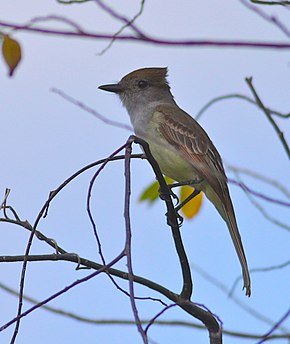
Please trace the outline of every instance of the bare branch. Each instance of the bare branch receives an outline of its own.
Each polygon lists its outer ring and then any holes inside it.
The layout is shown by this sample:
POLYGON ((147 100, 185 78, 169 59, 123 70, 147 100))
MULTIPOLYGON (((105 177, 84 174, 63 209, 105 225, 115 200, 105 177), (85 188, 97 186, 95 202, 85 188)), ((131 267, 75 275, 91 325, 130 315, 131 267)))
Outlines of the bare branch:
POLYGON ((138 313, 138 311, 135 300, 134 284, 132 259, 131 248, 131 239, 132 235, 131 231, 130 212, 131 183, 131 175, 130 166, 132 149, 132 145, 134 141, 134 136, 130 136, 126 143, 125 156, 125 192, 124 209, 124 213, 126 232, 126 238, 124 251, 126 255, 127 261, 128 272, 129 280, 129 288, 130 300, 133 313, 136 325, 144 344, 148 344, 148 339, 147 334, 144 330, 141 323, 138 313))
MULTIPOLYGON (((271 319, 267 317, 262 313, 258 312, 257 310, 250 306, 232 293, 232 289, 231 291, 224 283, 220 281, 215 277, 210 274, 195 263, 190 263, 191 267, 205 279, 210 283, 227 295, 231 300, 241 308, 244 310, 253 317, 263 322, 272 326, 274 325, 274 321, 271 319)), ((283 333, 288 333, 287 328, 280 326, 280 330, 285 332, 283 333)))
POLYGON ((255 98, 256 102, 264 113, 270 122, 277 134, 285 150, 288 157, 289 159, 290 157, 290 150, 283 133, 278 126, 272 117, 270 112, 269 111, 264 105, 258 95, 252 83, 252 79, 251 77, 245 79, 255 98))
POLYGON ((290 310, 289 308, 286 312, 276 324, 265 334, 263 339, 258 342, 257 344, 261 344, 268 340, 268 336, 274 333, 275 330, 280 327, 280 326, 290 315, 290 310))
POLYGON ((240 1, 244 6, 248 8, 255 13, 265 20, 273 24, 279 29, 289 38, 290 38, 290 32, 288 29, 279 19, 272 15, 270 16, 264 12, 259 8, 256 6, 249 3, 245 0, 240 0, 240 1))
POLYGON ((109 43, 98 55, 100 56, 102 55, 111 47, 115 40, 116 35, 117 36, 125 30, 126 28, 131 26, 137 19, 142 13, 144 8, 145 2, 145 0, 141 0, 141 3, 140 8, 137 14, 130 20, 121 27, 114 35, 112 39, 109 43))
MULTIPOLYGON (((210 40, 188 39, 172 40, 153 37, 147 35, 142 37, 134 35, 119 35, 115 37, 115 41, 127 41, 143 43, 156 45, 190 47, 220 47, 243 48, 270 49, 283 49, 290 50, 290 43, 288 42, 280 43, 282 42, 268 42, 237 40, 210 40)), ((114 38, 114 34, 106 34, 88 31, 77 32, 75 31, 51 29, 38 27, 31 27, 27 24, 19 24, 0 20, 0 26, 9 28, 15 30, 25 31, 43 34, 68 37, 83 38, 99 40, 111 40, 114 38)))
POLYGON ((266 1, 254 0, 250 0, 252 3, 262 5, 279 5, 286 6, 290 5, 290 1, 266 1))
POLYGON ((282 193, 288 198, 290 198, 290 191, 283 185, 278 181, 274 179, 268 177, 264 175, 251 170, 247 168, 230 165, 226 164, 226 167, 231 171, 235 173, 237 173, 237 175, 242 174, 244 174, 264 182, 272 186, 277 189, 282 193))
MULTIPOLYGON (((225 95, 214 98, 211 100, 200 109, 197 113, 195 117, 196 120, 199 120, 200 118, 207 109, 211 106, 217 102, 222 101, 228 99, 241 99, 247 101, 252 104, 258 106, 259 106, 256 102, 247 96, 241 94, 237 94, 235 93, 233 94, 225 95)), ((283 114, 283 113, 277 111, 270 108, 266 109, 273 115, 277 115, 278 117, 285 118, 290 118, 290 113, 283 114)))
POLYGON ((269 196, 254 190, 249 187, 244 183, 240 181, 238 181, 228 178, 228 181, 232 184, 238 185, 241 189, 255 196, 272 203, 283 206, 288 207, 290 207, 290 202, 283 201, 269 196))
POLYGON ((91 114, 101 121, 105 123, 106 124, 126 130, 131 132, 133 131, 132 127, 121 122, 111 120, 104 116, 99 113, 85 104, 75 98, 72 97, 68 95, 61 90, 56 88, 51 88, 51 92, 57 94, 66 100, 82 109, 83 110, 91 114))

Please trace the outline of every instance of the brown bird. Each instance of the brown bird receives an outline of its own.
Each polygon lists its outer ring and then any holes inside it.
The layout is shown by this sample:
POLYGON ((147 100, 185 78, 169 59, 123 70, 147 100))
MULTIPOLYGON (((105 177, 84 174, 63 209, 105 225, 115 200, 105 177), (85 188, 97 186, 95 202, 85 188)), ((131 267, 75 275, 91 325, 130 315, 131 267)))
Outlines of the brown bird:
POLYGON ((179 182, 189 182, 199 180, 199 184, 194 184, 195 189, 204 192, 207 197, 214 205, 227 225, 240 262, 247 296, 251 295, 251 285, 247 262, 237 224, 234 211, 227 184, 227 179, 219 153, 203 128, 187 113, 178 107, 171 92, 167 79, 167 68, 144 68, 132 72, 122 78, 120 83, 100 86, 99 88, 106 91, 117 93, 128 112, 136 135, 148 142, 152 154, 158 163, 163 174, 179 182))

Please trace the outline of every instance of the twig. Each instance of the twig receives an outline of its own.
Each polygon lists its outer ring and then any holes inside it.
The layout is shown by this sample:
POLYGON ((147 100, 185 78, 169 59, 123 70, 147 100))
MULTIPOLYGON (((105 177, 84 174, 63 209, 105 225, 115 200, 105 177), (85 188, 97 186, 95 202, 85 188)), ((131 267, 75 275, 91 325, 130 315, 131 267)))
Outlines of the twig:
POLYGON ((141 3, 140 8, 137 14, 130 20, 126 23, 114 34, 112 39, 106 47, 98 54, 99 56, 103 55, 106 51, 108 51, 114 42, 115 41, 115 37, 117 36, 125 30, 126 28, 131 26, 142 13, 144 8, 145 2, 145 0, 141 0, 141 3))
MULTIPOLYGON (((240 94, 233 93, 235 94, 230 94, 221 96, 214 98, 204 105, 197 113, 195 117, 196 120, 199 120, 200 118, 207 109, 211 106, 217 102, 222 101, 228 99, 232 99, 236 98, 237 99, 241 99, 247 101, 252 104, 258 106, 258 104, 253 100, 247 96, 240 94)), ((290 118, 290 113, 283 114, 275 110, 268 108, 266 109, 272 114, 282 118, 290 118)))
MULTIPOLYGON (((94 0, 96 4, 100 7, 111 16, 116 19, 124 23, 126 28, 127 27, 128 27, 132 29, 140 38, 142 37, 146 37, 146 35, 134 24, 134 20, 131 20, 123 16, 118 13, 111 7, 110 7, 102 1, 100 0, 94 0)), ((115 37, 117 36, 113 35, 113 39, 115 37)))
POLYGON ((176 306, 176 304, 173 304, 169 305, 165 307, 152 318, 148 323, 148 324, 145 329, 145 331, 146 335, 148 331, 151 326, 156 323, 158 317, 159 317, 165 313, 165 311, 166 311, 171 308, 176 306))
POLYGON ((251 170, 247 168, 234 166, 232 165, 226 164, 226 167, 231 171, 232 171, 238 175, 240 174, 244 174, 264 182, 272 186, 277 189, 282 193, 288 198, 290 198, 290 191, 283 185, 278 181, 256 172, 251 170))
MULTIPOLYGON (((273 271, 282 269, 290 265, 290 261, 289 260, 287 261, 277 265, 269 266, 261 268, 256 268, 250 269, 251 276, 253 273, 266 272, 271 272, 273 271)), ((229 295, 231 296, 233 293, 238 283, 242 278, 242 276, 238 276, 234 282, 229 295)))
MULTIPOLYGON (((20 319, 37 309, 58 297, 74 287, 87 281, 101 273, 106 271, 122 258, 125 254, 123 252, 115 258, 108 264, 104 266, 100 267, 100 269, 89 275, 83 278, 77 280, 61 290, 42 301, 32 307, 24 312, 20 312, 17 316, 2 326, 0 328, 0 332, 4 330, 13 324, 20 324, 20 319)), ((28 256, 26 255, 21 257, 24 264, 34 256, 28 256)), ((13 336, 10 342, 14 343, 17 335, 17 332, 14 331, 13 336)), ((23 299, 23 290, 21 296, 19 292, 19 298, 23 299)), ((52 255, 58 258, 61 255, 52 255)), ((45 258, 42 260, 47 260, 47 257, 43 256, 45 258)), ((3 261, 8 261, 7 258, 9 257, 3 257, 7 259, 3 261)))
POLYGON ((89 187, 87 194, 87 202, 86 200, 87 211, 89 218, 93 228, 94 235, 96 239, 98 246, 99 254, 101 258, 103 265, 105 265, 105 259, 103 253, 102 254, 101 242, 98 235, 95 222, 91 211, 90 201, 91 199, 92 189, 96 180, 100 173, 105 167, 108 163, 113 158, 121 151, 127 147, 127 143, 126 143, 120 147, 107 158, 106 158, 93 176, 90 182, 89 187))
POLYGON ((141 323, 138 313, 138 311, 135 300, 134 284, 131 248, 131 239, 132 235, 131 231, 130 212, 131 183, 131 177, 130 166, 132 149, 132 145, 134 141, 134 136, 130 136, 126 143, 125 156, 125 192, 124 209, 124 213, 126 232, 126 237, 124 251, 126 254, 128 271, 129 281, 129 288, 130 300, 133 313, 136 325, 144 344, 148 344, 148 339, 147 334, 144 330, 141 323))
POLYGON ((230 178, 228 178, 228 181, 232 184, 238 185, 241 189, 255 196, 267 201, 281 206, 290 207, 290 203, 289 202, 280 200, 269 196, 254 190, 249 187, 244 183, 243 182, 234 180, 230 178))
MULTIPOLYGON (((197 265, 193 263, 191 263, 191 265, 196 272, 198 273, 205 279, 217 288, 221 290, 224 293, 229 296, 232 301, 249 314, 255 318, 263 322, 272 326, 275 322, 273 320, 267 317, 262 313, 260 313, 255 309, 251 307, 246 303, 242 301, 232 293, 231 295, 231 291, 223 282, 219 281, 216 277, 214 277, 211 275, 206 271, 197 265)), ((287 328, 281 327, 280 330, 285 332, 283 333, 287 333, 287 328)))
POLYGON ((261 344, 265 342, 267 339, 268 341, 268 336, 272 334, 276 329, 280 327, 283 322, 290 316, 290 310, 289 308, 286 312, 276 324, 265 334, 263 339, 258 342, 257 344, 261 344))
POLYGON ((286 6, 290 5, 290 1, 269 1, 253 0, 249 0, 253 3, 263 5, 279 5, 286 6))
POLYGON ((245 79, 255 98, 257 103, 261 109, 265 114, 268 119, 276 132, 285 150, 288 157, 289 159, 290 157, 290 152, 289 147, 287 143, 283 133, 278 126, 272 117, 270 112, 269 111, 264 105, 258 95, 252 83, 252 77, 245 79))
POLYGON ((57 94, 66 100, 82 109, 83 110, 91 114, 96 117, 96 118, 109 125, 123 129, 127 130, 131 132, 133 131, 132 127, 121 122, 111 120, 104 116, 80 101, 68 95, 61 90, 56 88, 51 88, 51 92, 57 94))
POLYGON ((290 38, 290 32, 284 24, 278 19, 274 16, 272 15, 270 16, 264 12, 259 8, 256 6, 249 3, 245 0, 240 0, 240 1, 244 6, 248 8, 255 13, 265 20, 273 24, 279 29, 289 38, 290 38))
MULTIPOLYGON (((242 188, 242 189, 245 193, 245 194, 253 205, 259 210, 266 219, 278 226, 287 230, 290 230, 290 226, 279 221, 268 214, 264 209, 254 198, 251 193, 246 190, 247 189, 242 188)), ((238 172, 234 172, 235 175, 238 180, 240 181, 239 173, 238 172)))

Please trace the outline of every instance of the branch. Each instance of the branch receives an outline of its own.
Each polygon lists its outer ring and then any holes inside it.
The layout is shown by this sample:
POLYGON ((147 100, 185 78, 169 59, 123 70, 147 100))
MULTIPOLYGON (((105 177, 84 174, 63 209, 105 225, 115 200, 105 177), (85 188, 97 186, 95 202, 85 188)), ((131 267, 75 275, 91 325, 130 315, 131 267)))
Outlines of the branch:
POLYGON ((280 200, 269 196, 254 190, 249 187, 244 183, 243 182, 228 178, 228 182, 235 185, 239 186, 242 190, 247 192, 268 202, 270 202, 281 206, 290 207, 290 202, 280 200))
POLYGON ((290 315, 290 310, 289 308, 286 312, 276 324, 265 334, 263 339, 256 344, 261 344, 265 342, 272 333, 287 319, 290 315))
POLYGON ((140 8, 137 14, 130 20, 123 25, 114 35, 112 39, 106 47, 98 54, 99 56, 102 55, 111 47, 115 40, 115 37, 119 35, 121 33, 128 27, 132 27, 132 25, 142 13, 144 8, 145 2, 145 0, 141 0, 141 3, 140 8))
POLYGON ((148 339, 146 331, 145 332, 143 328, 138 314, 138 311, 135 300, 134 284, 133 271, 132 261, 131 246, 131 239, 132 235, 131 231, 130 212, 131 183, 131 176, 130 165, 131 161, 132 145, 134 141, 134 136, 130 136, 126 143, 125 156, 125 194, 124 209, 124 213, 126 232, 126 238, 124 250, 127 260, 128 273, 129 279, 129 288, 130 300, 133 313, 136 325, 144 344, 148 344, 148 339))
POLYGON ((192 283, 190 267, 188 261, 184 248, 177 219, 177 215, 174 208, 169 188, 165 181, 162 173, 156 161, 150 151, 148 143, 138 137, 135 137, 134 142, 141 145, 160 185, 160 196, 165 201, 167 209, 167 219, 172 231, 174 242, 181 266, 183 277, 183 288, 177 300, 172 300, 184 310, 204 323, 209 332, 211 344, 217 344, 222 342, 222 330, 214 315, 210 312, 198 306, 190 301, 190 299, 192 292, 192 283))
POLYGON ((123 129, 124 129, 131 132, 133 131, 132 127, 121 122, 111 120, 104 116, 99 113, 85 104, 75 98, 72 97, 68 95, 61 90, 56 88, 51 88, 51 92, 52 92, 60 96, 64 99, 75 105, 81 109, 91 114, 104 123, 109 125, 123 129))
POLYGON ((273 24, 279 29, 289 38, 290 38, 290 32, 286 26, 278 19, 274 16, 273 15, 269 16, 268 14, 264 12, 259 8, 249 3, 245 0, 240 0, 240 1, 244 6, 248 8, 255 13, 265 20, 273 24))
POLYGON ((257 103, 262 111, 263 111, 273 127, 277 134, 285 150, 288 157, 289 159, 290 157, 290 152, 289 147, 287 143, 283 133, 278 126, 272 117, 270 112, 269 111, 264 105, 258 95, 252 83, 252 77, 245 79, 255 98, 257 103))
MULTIPOLYGON (((85 317, 75 313, 62 309, 46 305, 43 305, 41 308, 50 312, 60 315, 82 322, 95 325, 130 325, 135 326, 136 324, 133 320, 121 319, 101 319, 85 317)), ((176 327, 184 327, 193 328, 201 330, 205 330, 205 327, 202 325, 187 321, 173 320, 161 321, 163 320, 154 320, 154 325, 176 327)), ((253 339, 260 339, 263 337, 259 334, 247 333, 223 329, 223 333, 233 337, 253 339)), ((0 283, 0 288, 8 293, 18 297, 18 291, 2 283, 0 283)), ((267 340, 288 338, 288 334, 278 334, 274 335, 267 336, 267 340)), ((33 298, 29 296, 24 295, 24 299, 29 302, 33 304, 38 304, 40 301, 33 298)), ((141 323, 145 325, 150 323, 151 320, 147 319, 142 319, 141 323)))
POLYGON ((267 1, 253 0, 249 0, 253 3, 261 5, 279 5, 286 6, 290 5, 290 1, 267 1))
MULTIPOLYGON (((210 40, 188 39, 172 40, 166 39, 162 39, 147 35, 140 36, 130 35, 119 35, 115 37, 116 41, 136 42, 156 45, 188 47, 222 47, 241 48, 272 49, 283 49, 290 50, 290 43, 287 42, 281 43, 266 41, 265 42, 257 41, 229 40, 210 40)), ((28 24, 19 24, 0 20, 0 26, 10 28, 10 29, 50 35, 69 37, 93 39, 110 41, 114 38, 114 34, 109 34, 87 31, 84 30, 80 32, 79 31, 60 30, 37 27, 29 27, 28 24)))
MULTIPOLYGON (((203 113, 211 106, 217 102, 222 101, 226 99, 231 99, 235 98, 244 100, 254 105, 259 106, 256 102, 247 96, 240 94, 227 94, 229 95, 225 95, 214 98, 204 105, 197 113, 195 117, 196 120, 199 120, 203 113)), ((284 114, 275 110, 268 108, 266 109, 273 115, 275 115, 282 118, 290 118, 290 113, 288 113, 284 114)))
MULTIPOLYGON (((272 326, 274 325, 274 321, 271 319, 265 316, 265 314, 261 313, 260 313, 255 309, 250 306, 239 298, 235 296, 233 292, 222 282, 197 265, 193 263, 191 263, 191 267, 198 273, 206 280, 220 290, 230 298, 233 302, 250 315, 255 318, 262 322, 263 322, 272 326)), ((280 330, 287 334, 288 333, 287 328, 280 326, 280 330)))

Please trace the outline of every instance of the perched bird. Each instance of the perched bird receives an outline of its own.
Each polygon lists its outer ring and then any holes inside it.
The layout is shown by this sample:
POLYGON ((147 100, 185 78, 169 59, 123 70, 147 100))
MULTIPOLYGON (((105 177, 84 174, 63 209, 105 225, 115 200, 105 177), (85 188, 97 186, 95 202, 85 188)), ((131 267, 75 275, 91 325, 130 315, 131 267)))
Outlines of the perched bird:
POLYGON ((251 285, 247 262, 237 224, 234 211, 227 184, 227 179, 220 155, 204 129, 188 114, 177 105, 171 92, 167 79, 167 68, 143 68, 132 72, 123 77, 119 83, 99 86, 100 89, 118 94, 130 117, 136 135, 148 142, 152 154, 158 163, 163 174, 179 182, 189 182, 199 180, 199 183, 194 185, 195 189, 204 192, 207 198, 212 202, 227 225, 241 265, 246 295, 251 296, 251 285))

